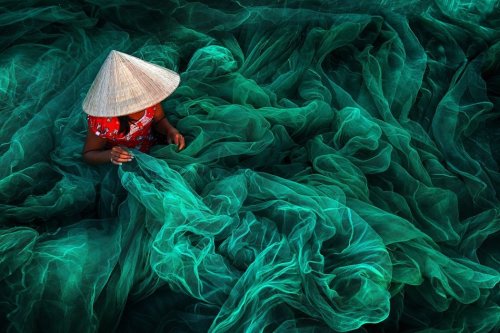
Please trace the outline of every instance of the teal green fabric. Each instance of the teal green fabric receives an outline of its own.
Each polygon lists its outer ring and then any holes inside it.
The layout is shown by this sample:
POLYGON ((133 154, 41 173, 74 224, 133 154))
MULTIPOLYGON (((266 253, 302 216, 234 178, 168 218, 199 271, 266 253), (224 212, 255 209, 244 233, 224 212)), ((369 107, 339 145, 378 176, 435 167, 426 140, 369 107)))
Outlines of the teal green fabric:
POLYGON ((500 3, 486 0, 381 1, 187 1, 183 0, 37 1, 0 1, 0 310, 0 330, 8 332, 288 332, 492 332, 500 330, 500 3), (87 165, 81 155, 87 129, 82 101, 105 58, 113 48, 181 73, 181 85, 162 105, 169 120, 186 138, 186 149, 179 151, 174 144, 156 146, 147 154, 135 151, 135 161, 121 165, 87 165))

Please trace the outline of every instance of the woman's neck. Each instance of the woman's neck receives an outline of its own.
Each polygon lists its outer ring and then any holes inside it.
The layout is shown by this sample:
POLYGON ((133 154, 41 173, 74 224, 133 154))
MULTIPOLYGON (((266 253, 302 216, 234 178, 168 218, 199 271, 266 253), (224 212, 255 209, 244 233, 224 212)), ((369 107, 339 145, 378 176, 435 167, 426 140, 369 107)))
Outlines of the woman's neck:
POLYGON ((131 120, 136 121, 140 119, 141 119, 145 112, 145 110, 144 110, 134 113, 128 115, 128 118, 131 120))

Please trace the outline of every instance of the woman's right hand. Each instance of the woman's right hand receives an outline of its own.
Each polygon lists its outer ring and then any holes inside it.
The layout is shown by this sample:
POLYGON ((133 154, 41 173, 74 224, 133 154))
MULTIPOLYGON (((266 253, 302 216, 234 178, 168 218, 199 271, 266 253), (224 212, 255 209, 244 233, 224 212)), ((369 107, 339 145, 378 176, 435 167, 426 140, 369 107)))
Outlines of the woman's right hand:
POLYGON ((110 151, 110 160, 113 164, 120 165, 124 162, 131 162, 134 157, 129 151, 124 148, 126 147, 118 146, 114 146, 110 151))

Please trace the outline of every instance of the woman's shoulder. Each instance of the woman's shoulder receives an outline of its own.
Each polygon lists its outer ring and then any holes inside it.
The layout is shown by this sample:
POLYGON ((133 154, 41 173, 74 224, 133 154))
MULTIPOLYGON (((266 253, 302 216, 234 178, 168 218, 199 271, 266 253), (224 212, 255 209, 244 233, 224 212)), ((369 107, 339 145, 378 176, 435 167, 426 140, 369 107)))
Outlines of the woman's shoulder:
POLYGON ((119 126, 119 121, 117 117, 99 117, 95 116, 87 115, 87 119, 89 130, 93 132, 98 136, 103 136, 114 135, 118 132, 119 126))
POLYGON ((161 107, 161 105, 160 104, 157 104, 153 105, 147 108, 146 111, 148 114, 148 116, 154 116, 154 115, 159 107, 161 107))

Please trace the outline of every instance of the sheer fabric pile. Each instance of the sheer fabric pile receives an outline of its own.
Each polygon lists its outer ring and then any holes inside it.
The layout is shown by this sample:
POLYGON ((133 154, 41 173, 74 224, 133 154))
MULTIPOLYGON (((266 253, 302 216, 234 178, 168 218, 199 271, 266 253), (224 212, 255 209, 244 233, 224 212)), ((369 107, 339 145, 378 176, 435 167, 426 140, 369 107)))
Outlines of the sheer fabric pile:
POLYGON ((3 1, 0 7, 0 328, 9 332, 491 332, 500 329, 500 233, 500 9, 497 1, 374 1, 124 1, 3 1), (87 128, 81 103, 105 57, 114 48, 181 73, 181 85, 162 105, 169 120, 186 137, 186 148, 178 153, 176 145, 156 145, 148 155, 135 150, 134 162, 94 166, 83 163, 81 154, 87 128))

